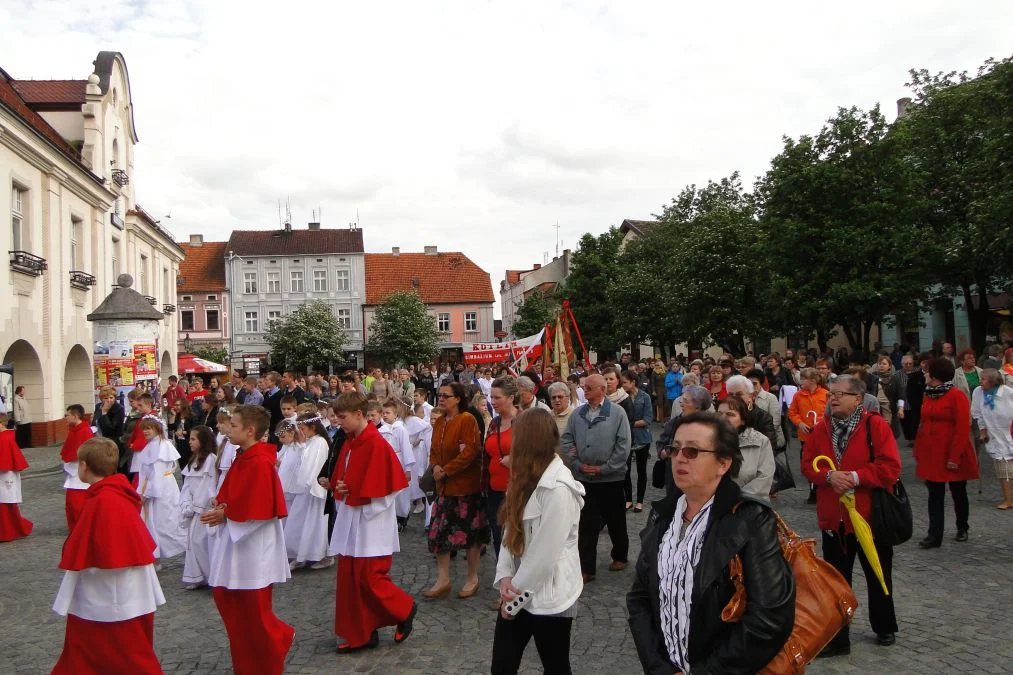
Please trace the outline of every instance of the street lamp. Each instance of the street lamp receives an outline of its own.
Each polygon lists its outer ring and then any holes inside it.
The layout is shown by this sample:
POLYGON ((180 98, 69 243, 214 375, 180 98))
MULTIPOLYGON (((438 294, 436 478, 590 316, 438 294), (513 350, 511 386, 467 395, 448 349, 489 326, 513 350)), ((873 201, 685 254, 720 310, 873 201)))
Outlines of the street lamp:
POLYGON ((183 343, 184 348, 185 352, 189 354, 192 353, 193 345, 193 341, 189 333, 186 333, 183 343))

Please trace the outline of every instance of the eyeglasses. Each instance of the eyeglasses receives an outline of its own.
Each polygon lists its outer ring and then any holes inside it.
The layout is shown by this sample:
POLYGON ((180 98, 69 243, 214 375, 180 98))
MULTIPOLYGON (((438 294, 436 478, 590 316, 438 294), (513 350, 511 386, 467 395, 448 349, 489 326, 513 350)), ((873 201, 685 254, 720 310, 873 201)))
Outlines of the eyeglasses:
POLYGON ((438 399, 457 398, 453 394, 449 394, 439 393, 437 396, 438 399))
POLYGON ((717 450, 709 450, 691 447, 679 447, 670 445, 665 447, 673 458, 681 453, 687 460, 695 460, 701 452, 706 453, 716 454, 717 450))
POLYGON ((831 391, 828 396, 833 399, 838 399, 844 396, 859 396, 859 393, 847 392, 837 392, 831 391))

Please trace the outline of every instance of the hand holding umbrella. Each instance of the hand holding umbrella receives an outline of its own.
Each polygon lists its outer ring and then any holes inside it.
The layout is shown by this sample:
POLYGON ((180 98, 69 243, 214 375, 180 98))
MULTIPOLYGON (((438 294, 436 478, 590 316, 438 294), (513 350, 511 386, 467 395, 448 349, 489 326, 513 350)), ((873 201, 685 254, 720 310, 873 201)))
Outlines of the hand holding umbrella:
MULTIPOLYGON (((855 503, 854 490, 849 490, 839 496, 839 500, 846 508, 857 540, 882 587, 885 594, 890 595, 886 584, 881 562, 875 547, 871 527, 865 519, 858 513, 855 503)), ((820 464, 824 462, 828 465, 831 471, 837 471, 834 460, 825 455, 819 455, 812 462, 813 469, 820 472, 820 464)))

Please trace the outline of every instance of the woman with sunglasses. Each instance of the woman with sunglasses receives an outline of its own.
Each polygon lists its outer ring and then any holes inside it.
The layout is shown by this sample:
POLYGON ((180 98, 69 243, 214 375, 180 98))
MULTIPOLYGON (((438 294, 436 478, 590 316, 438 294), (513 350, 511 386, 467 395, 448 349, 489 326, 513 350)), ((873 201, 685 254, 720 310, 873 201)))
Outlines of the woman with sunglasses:
POLYGON ((723 672, 758 672, 774 658, 792 631, 795 615, 795 580, 779 546, 775 516, 766 501, 742 492, 735 480, 742 462, 738 436, 731 426, 713 413, 690 413, 678 419, 669 447, 676 490, 654 505, 654 512, 641 535, 642 549, 636 565, 633 585, 627 596, 630 628, 645 673, 723 672), (749 593, 744 614, 738 622, 722 622, 721 613, 736 591, 727 565, 738 554, 749 593))
POLYGON ((450 382, 440 386, 437 398, 442 414, 433 425, 430 462, 437 485, 438 499, 432 504, 432 514, 428 532, 429 551, 437 556, 437 579, 435 585, 422 594, 427 599, 438 599, 449 595, 452 587, 449 572, 451 551, 467 550, 467 581, 457 595, 461 598, 470 598, 477 593, 479 586, 478 568, 481 546, 490 542, 490 534, 482 491, 482 468, 480 452, 481 434, 476 417, 467 412, 468 400, 464 385, 457 382, 450 382))

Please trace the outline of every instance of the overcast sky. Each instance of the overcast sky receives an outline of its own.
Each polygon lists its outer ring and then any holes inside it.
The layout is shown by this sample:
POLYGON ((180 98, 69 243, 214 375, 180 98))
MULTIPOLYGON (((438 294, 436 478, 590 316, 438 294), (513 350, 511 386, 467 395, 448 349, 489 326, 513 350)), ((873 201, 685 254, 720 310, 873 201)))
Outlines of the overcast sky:
POLYGON ((344 227, 358 215, 368 251, 419 250, 426 244, 462 251, 491 273, 497 299, 504 268, 526 269, 555 251, 557 220, 563 247, 572 247, 584 232, 598 233, 626 218, 647 219, 684 186, 741 171, 747 184, 764 171, 785 135, 812 133, 840 106, 881 104, 891 120, 910 68, 973 70, 987 58, 1013 54, 1013 1, 960 3, 933 0, 830 3, 796 2, 614 2, 500 1, 324 2, 52 0, 4 0, 0 5, 0 66, 19 79, 87 78, 98 50, 121 51, 128 63, 138 134, 135 183, 139 202, 182 240, 195 231, 221 241, 233 230, 278 227, 278 200, 290 199, 294 225, 301 228, 320 207, 324 227, 344 227))

